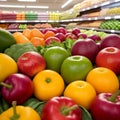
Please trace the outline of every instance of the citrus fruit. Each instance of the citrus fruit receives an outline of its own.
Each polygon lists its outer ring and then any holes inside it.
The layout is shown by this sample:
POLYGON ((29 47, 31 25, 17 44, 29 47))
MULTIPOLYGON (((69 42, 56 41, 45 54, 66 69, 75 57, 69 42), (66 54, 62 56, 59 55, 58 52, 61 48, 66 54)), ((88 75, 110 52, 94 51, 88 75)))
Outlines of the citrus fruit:
POLYGON ((39 29, 35 28, 33 29, 32 29, 30 34, 30 38, 35 37, 45 38, 44 37, 44 35, 39 29))
POLYGON ((62 95, 63 91, 65 87, 63 78, 55 71, 51 70, 44 70, 36 74, 34 78, 33 77, 34 92, 35 97, 39 99, 40 100, 48 100, 53 97, 55 96, 59 96, 62 95))
POLYGON ((45 45, 45 42, 43 38, 36 37, 32 37, 30 40, 34 46, 41 46, 45 45))
POLYGON ((10 57, 7 55, 3 53, 0 53, 0 82, 4 81, 10 74, 17 73, 18 71, 17 63, 10 57))
POLYGON ((85 80, 86 77, 88 73, 93 67, 91 61, 86 57, 78 55, 74 55, 76 56, 70 56, 64 60, 61 66, 61 75, 63 78, 66 84, 70 84, 69 83, 79 79, 85 80))
POLYGON ((17 44, 22 44, 30 42, 29 39, 20 32, 15 32, 14 34, 13 32, 13 36, 15 39, 17 44))
POLYGON ((104 92, 108 92, 112 93, 118 90, 119 88, 119 81, 115 73, 111 70, 107 68, 103 67, 97 67, 93 69, 92 69, 88 74, 86 78, 86 81, 90 83, 95 89, 98 94, 104 92))
POLYGON ((52 31, 48 31, 44 34, 44 38, 45 40, 50 37, 54 37, 55 35, 56 34, 52 31))
POLYGON ((94 99, 96 96, 96 92, 93 86, 85 81, 81 80, 77 80, 77 81, 72 82, 65 88, 64 92, 64 96, 72 98, 77 104, 82 106, 86 108, 86 109, 90 109, 91 104, 94 99))
POLYGON ((53 70, 57 72, 60 72, 61 65, 64 60, 69 56, 69 54, 66 49, 63 48, 58 46, 56 46, 48 48, 44 55, 44 57, 46 61, 47 66, 46 64, 47 69, 49 69, 53 70))
POLYGON ((30 38, 31 30, 29 29, 24 29, 22 33, 23 33, 23 35, 27 37, 29 40, 30 38))

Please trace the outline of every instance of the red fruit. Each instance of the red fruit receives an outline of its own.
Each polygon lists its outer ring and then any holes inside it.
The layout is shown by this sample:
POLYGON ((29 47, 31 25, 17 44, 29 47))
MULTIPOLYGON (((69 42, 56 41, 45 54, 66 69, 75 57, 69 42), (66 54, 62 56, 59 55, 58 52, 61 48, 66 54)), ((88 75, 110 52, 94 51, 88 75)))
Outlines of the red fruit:
POLYGON ((59 38, 55 37, 49 37, 45 40, 45 44, 48 45, 53 41, 55 42, 59 42, 60 44, 61 40, 59 38))
POLYGON ((80 32, 80 29, 79 28, 75 28, 72 30, 72 34, 75 34, 77 37, 80 32))
POLYGON ((4 82, 4 83, 8 85, 9 86, 3 86, 1 90, 2 96, 7 102, 11 104, 14 100, 15 102, 16 100, 17 104, 23 104, 28 98, 32 96, 33 92, 33 84, 31 79, 27 76, 23 74, 17 73, 16 74, 12 74, 7 77, 4 82))
POLYGON ((77 35, 79 39, 86 39, 87 37, 88 36, 84 33, 80 33, 77 35))
POLYGON ((65 35, 62 33, 56 33, 55 36, 56 37, 60 39, 62 43, 64 40, 65 42, 65 35))
POLYGON ((57 28, 57 33, 63 33, 64 35, 68 32, 67 31, 64 27, 61 27, 57 28))
POLYGON ((120 36, 116 34, 110 34, 106 36, 101 42, 101 49, 105 48, 106 47, 116 47, 120 49, 120 36))
POLYGON ((87 37, 95 41, 96 42, 97 42, 101 41, 101 37, 97 35, 93 34, 95 35, 91 35, 87 37))
POLYGON ((20 71, 21 72, 31 77, 32 77, 38 73, 39 72, 45 69, 46 65, 45 58, 44 60, 43 56, 36 52, 30 51, 31 52, 26 52, 19 57, 17 63, 18 67, 20 71))
POLYGON ((93 64, 95 61, 96 56, 99 51, 99 47, 98 46, 93 40, 89 39, 80 39, 76 41, 75 42, 72 47, 71 50, 71 54, 74 55, 81 55, 87 57, 93 64))
POLYGON ((119 49, 115 47, 107 47, 105 48, 104 48, 98 52, 97 56, 96 57, 96 65, 100 67, 105 67, 110 69, 116 73, 116 74, 120 74, 120 49, 119 49))

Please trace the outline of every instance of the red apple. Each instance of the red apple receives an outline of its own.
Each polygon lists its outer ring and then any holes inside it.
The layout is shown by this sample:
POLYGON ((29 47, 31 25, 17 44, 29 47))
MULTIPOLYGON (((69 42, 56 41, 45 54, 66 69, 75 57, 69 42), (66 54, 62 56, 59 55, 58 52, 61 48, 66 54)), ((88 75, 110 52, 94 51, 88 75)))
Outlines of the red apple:
POLYGON ((17 63, 19 69, 21 73, 23 73, 31 77, 32 77, 38 73, 39 72, 45 69, 46 67, 46 62, 42 55, 39 54, 39 53, 31 51, 27 52, 26 52, 19 57, 17 63))
POLYGON ((72 47, 71 50, 71 54, 74 55, 81 55, 87 57, 93 64, 95 61, 96 56, 99 51, 99 47, 98 46, 93 40, 89 39, 80 39, 76 41, 75 42, 72 47))
POLYGON ((64 35, 68 32, 67 31, 64 27, 60 27, 58 28, 57 29, 58 34, 59 33, 63 33, 64 35))
POLYGON ((79 39, 86 39, 87 37, 88 36, 84 33, 79 33, 78 36, 79 39))
POLYGON ((75 28, 72 30, 72 34, 75 34, 77 37, 80 32, 80 29, 79 28, 75 28))
POLYGON ((101 41, 101 37, 97 35, 94 34, 87 37, 95 41, 96 42, 97 42, 101 41))
POLYGON ((48 45, 53 41, 58 42, 60 43, 61 41, 59 38, 55 37, 49 37, 45 40, 45 44, 48 45))
POLYGON ((115 47, 107 47, 105 48, 104 48, 98 52, 97 56, 96 57, 96 65, 100 67, 104 67, 108 68, 112 70, 117 74, 120 74, 120 49, 119 49, 115 47))
POLYGON ((111 34, 107 35, 103 40, 102 38, 101 45, 101 49, 105 48, 106 47, 116 47, 120 49, 120 36, 116 34, 111 34))
POLYGON ((78 38, 75 34, 70 33, 66 33, 65 37, 66 35, 66 39, 69 38, 75 40, 79 39, 78 38))
POLYGON ((1 89, 1 93, 3 98, 9 103, 11 104, 14 100, 15 102, 16 100, 17 104, 22 104, 28 99, 32 96, 33 92, 33 83, 31 79, 26 75, 19 73, 14 73, 16 74, 12 74, 7 77, 4 82, 5 83, 1 85, 3 85, 1 89))
POLYGON ((62 33, 56 33, 55 36, 56 37, 60 39, 62 43, 64 40, 65 42, 65 35, 62 33))

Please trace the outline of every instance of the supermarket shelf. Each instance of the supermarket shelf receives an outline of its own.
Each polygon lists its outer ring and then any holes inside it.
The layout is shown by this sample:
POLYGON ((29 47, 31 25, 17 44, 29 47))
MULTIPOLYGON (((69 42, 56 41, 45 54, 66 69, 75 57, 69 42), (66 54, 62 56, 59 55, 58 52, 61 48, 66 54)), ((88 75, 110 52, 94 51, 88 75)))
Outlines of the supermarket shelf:
POLYGON ((59 20, 0 20, 0 23, 40 23, 38 22, 43 23, 47 23, 45 22, 50 23, 55 22, 59 22, 59 20))
POLYGON ((104 2, 100 4, 91 6, 92 7, 88 7, 84 9, 80 10, 80 12, 82 12, 94 9, 108 5, 115 3, 120 2, 120 0, 110 0, 105 2, 104 2))
POLYGON ((107 20, 116 19, 120 19, 120 15, 113 15, 111 16, 106 16, 94 17, 82 18, 82 17, 71 19, 64 20, 60 20, 61 24, 63 22, 77 22, 86 21, 99 20, 107 20))
POLYGON ((109 33, 113 33, 120 34, 120 30, 110 30, 97 28, 91 27, 79 27, 80 29, 93 30, 105 32, 109 33))

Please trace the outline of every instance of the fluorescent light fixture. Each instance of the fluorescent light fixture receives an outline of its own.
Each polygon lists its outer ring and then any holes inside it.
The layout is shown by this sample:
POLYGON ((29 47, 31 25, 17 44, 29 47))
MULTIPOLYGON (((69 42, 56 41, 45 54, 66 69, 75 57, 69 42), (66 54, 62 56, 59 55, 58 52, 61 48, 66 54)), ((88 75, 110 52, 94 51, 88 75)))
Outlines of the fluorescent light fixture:
POLYGON ((66 7, 66 6, 72 2, 74 0, 68 0, 68 1, 64 3, 61 7, 62 8, 66 7))
POLYGON ((23 2, 36 2, 36 0, 18 0, 16 1, 23 2))
POLYGON ((3 5, 4 4, 0 5, 0 7, 3 7, 6 8, 4 7, 9 8, 25 8, 25 6, 23 5, 7 5, 5 4, 3 5))
POLYGON ((26 6, 26 8, 37 8, 48 9, 50 7, 48 6, 26 6))
POLYGON ((8 1, 6 0, 0 0, 1 1, 8 1))

